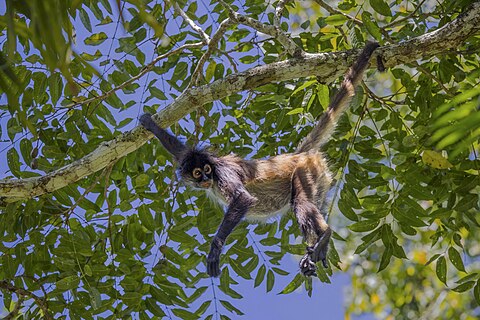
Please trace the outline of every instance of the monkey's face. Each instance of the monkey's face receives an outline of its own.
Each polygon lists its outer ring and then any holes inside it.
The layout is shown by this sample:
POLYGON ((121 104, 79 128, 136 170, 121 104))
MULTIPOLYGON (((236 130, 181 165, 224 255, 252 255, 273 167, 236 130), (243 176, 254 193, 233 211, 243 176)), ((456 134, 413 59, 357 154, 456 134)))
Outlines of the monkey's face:
POLYGON ((214 182, 214 166, 211 160, 211 155, 205 152, 195 150, 186 155, 187 156, 183 159, 180 171, 181 171, 182 180, 195 188, 204 189, 208 189, 212 187, 214 182))
POLYGON ((202 167, 196 167, 192 170, 191 175, 192 179, 196 182, 196 187, 198 187, 206 189, 212 187, 213 183, 213 175, 212 177, 213 171, 212 167, 209 163, 205 163, 202 167))

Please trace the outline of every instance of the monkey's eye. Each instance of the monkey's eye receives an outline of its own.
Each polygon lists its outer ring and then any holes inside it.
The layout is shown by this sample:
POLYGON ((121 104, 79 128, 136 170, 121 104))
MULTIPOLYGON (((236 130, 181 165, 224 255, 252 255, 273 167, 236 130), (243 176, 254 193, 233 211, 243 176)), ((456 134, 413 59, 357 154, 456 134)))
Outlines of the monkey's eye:
POLYGON ((205 174, 210 174, 212 171, 212 169, 210 165, 208 164, 207 163, 204 167, 204 170, 205 174))
POLYGON ((192 176, 196 179, 200 178, 202 175, 202 170, 199 168, 195 168, 192 172, 192 176))

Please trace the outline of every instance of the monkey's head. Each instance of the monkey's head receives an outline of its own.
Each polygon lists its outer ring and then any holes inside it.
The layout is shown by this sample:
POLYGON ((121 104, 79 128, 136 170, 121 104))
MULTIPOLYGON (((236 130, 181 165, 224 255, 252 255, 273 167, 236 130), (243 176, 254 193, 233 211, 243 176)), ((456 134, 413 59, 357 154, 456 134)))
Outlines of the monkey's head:
POLYGON ((204 189, 208 189, 212 187, 214 182, 215 166, 215 157, 209 152, 203 149, 192 149, 185 153, 183 158, 180 162, 179 172, 182 180, 195 188, 204 189))

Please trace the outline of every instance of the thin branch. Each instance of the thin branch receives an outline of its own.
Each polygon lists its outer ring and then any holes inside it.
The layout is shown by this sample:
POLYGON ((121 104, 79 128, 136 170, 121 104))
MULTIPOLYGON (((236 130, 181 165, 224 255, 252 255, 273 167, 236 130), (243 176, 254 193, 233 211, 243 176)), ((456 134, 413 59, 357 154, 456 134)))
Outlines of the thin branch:
POLYGON ((422 0, 422 2, 418 4, 414 11, 413 11, 409 14, 403 18, 400 19, 392 22, 391 23, 384 26, 383 28, 390 28, 396 25, 401 24, 408 20, 416 14, 416 13, 426 1, 427 0, 422 0))
POLYGON ((286 34, 277 26, 265 24, 261 22, 250 17, 244 16, 238 13, 231 8, 228 4, 221 0, 218 1, 229 11, 230 17, 233 21, 250 27, 260 32, 271 36, 277 39, 282 45, 288 53, 295 57, 303 55, 303 50, 286 34))
POLYGON ((446 87, 445 86, 444 84, 427 69, 424 67, 420 65, 415 61, 411 63, 417 68, 417 69, 430 78, 434 81, 445 91, 446 95, 450 96, 450 97, 454 96, 454 93, 446 87))
POLYGON ((324 1, 322 0, 313 0, 317 3, 322 7, 328 12, 333 15, 334 15, 338 14, 343 16, 350 20, 356 24, 360 26, 363 26, 363 22, 360 20, 341 11, 332 7, 324 1))
MULTIPOLYGON (((168 127, 203 105, 241 91, 254 89, 265 84, 290 80, 298 78, 316 76, 324 83, 329 83, 341 76, 359 55, 359 49, 345 52, 334 52, 314 54, 305 54, 300 57, 251 68, 243 72, 231 74, 206 85, 185 90, 175 101, 162 110, 153 117, 157 124, 163 127, 168 127)), ((154 136, 139 126, 130 131, 123 134, 108 142, 100 143, 96 150, 82 158, 70 164, 39 177, 20 179, 6 179, 0 180, 0 202, 11 202, 26 198, 31 198, 60 189, 104 168, 124 156, 137 150, 149 139, 154 136)), ((439 29, 401 43, 382 47, 376 50, 382 57, 385 67, 391 67, 411 63, 420 59, 444 53, 456 48, 472 35, 480 31, 480 2, 475 2, 462 14, 439 29)))
POLYGON ((202 56, 199 61, 192 75, 191 80, 189 87, 193 85, 197 85, 205 63, 210 57, 213 52, 217 49, 217 45, 227 30, 227 29, 231 24, 231 19, 227 18, 220 24, 218 29, 209 42, 207 50, 202 56))
POLYGON ((204 44, 208 44, 210 42, 210 38, 204 31, 201 27, 200 27, 191 19, 188 16, 180 7, 177 3, 177 1, 173 0, 175 1, 168 1, 173 5, 175 12, 181 16, 191 27, 193 29, 204 39, 204 44))
POLYGON ((11 320, 15 319, 18 315, 25 299, 24 296, 19 296, 17 301, 16 301, 14 309, 6 316, 2 319, 5 320, 11 320))
POLYGON ((275 26, 280 29, 280 24, 282 15, 286 5, 290 2, 292 1, 290 0, 279 0, 277 4, 277 6, 275 10, 274 22, 274 26, 275 26))
POLYGON ((42 298, 29 291, 22 288, 17 287, 11 284, 6 280, 1 280, 0 283, 0 288, 16 294, 19 296, 25 296, 30 298, 34 300, 35 302, 43 312, 43 314, 44 318, 49 320, 53 318, 51 314, 49 313, 47 305, 45 298, 42 298))

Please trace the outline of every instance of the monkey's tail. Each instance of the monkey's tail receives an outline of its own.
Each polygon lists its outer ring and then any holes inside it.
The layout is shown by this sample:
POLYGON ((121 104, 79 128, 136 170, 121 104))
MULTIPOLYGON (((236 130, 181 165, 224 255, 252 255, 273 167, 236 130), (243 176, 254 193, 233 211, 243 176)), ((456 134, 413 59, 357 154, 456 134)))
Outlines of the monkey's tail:
POLYGON ((314 128, 312 130, 300 144, 297 148, 296 153, 306 152, 313 149, 319 149, 322 145, 328 141, 332 134, 340 117, 349 105, 355 93, 355 88, 361 81, 364 72, 368 67, 370 58, 375 50, 380 46, 377 42, 368 42, 356 61, 347 72, 341 85, 339 91, 331 101, 326 111, 322 114, 314 128))

